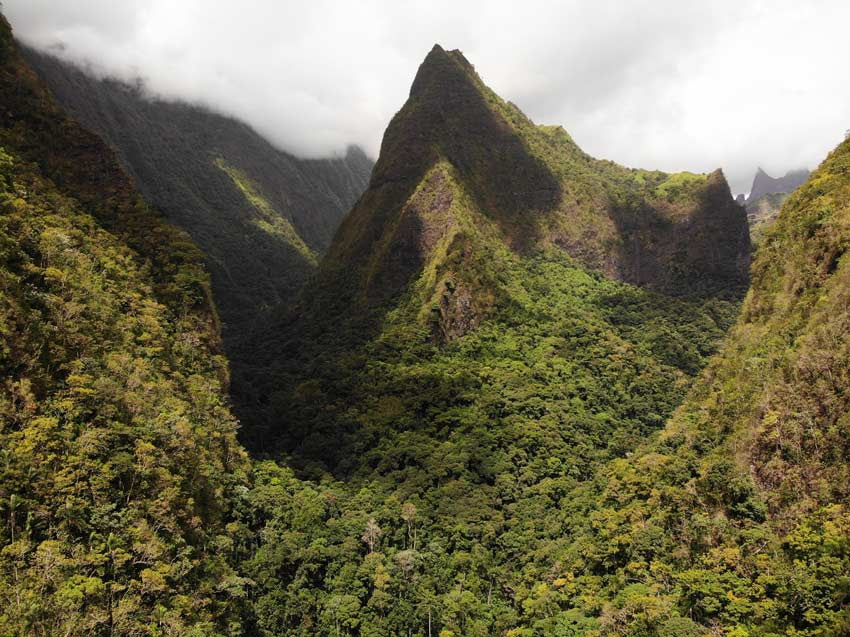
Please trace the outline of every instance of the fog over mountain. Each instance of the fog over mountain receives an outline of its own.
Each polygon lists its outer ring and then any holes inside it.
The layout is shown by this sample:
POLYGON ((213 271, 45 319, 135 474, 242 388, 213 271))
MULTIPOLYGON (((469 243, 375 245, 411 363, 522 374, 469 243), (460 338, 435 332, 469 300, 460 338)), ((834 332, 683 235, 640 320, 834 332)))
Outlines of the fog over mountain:
POLYGON ((850 41, 843 33, 850 21, 850 5, 840 0, 807 3, 746 1, 703 3, 666 1, 604 2, 430 2, 426 9, 413 4, 373 0, 361 3, 316 2, 291 4, 268 0, 212 5, 203 1, 112 0, 6 0, 2 6, 21 40, 125 79, 142 77, 152 93, 197 102, 244 119, 284 150, 311 157, 343 153, 348 144, 357 142, 377 157, 382 130, 406 96, 412 73, 434 42, 465 51, 487 82, 537 121, 564 125, 589 153, 637 167, 705 172, 723 166, 735 193, 747 190, 755 164, 774 174, 818 163, 850 127, 850 41))

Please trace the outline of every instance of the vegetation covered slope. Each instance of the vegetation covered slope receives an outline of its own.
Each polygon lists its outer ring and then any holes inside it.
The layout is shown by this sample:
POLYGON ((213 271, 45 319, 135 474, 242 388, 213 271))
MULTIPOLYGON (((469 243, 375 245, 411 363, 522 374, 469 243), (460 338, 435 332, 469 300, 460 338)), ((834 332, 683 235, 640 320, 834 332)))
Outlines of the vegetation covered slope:
POLYGON ((565 603, 584 606, 584 612, 598 613, 600 598, 612 600, 603 608, 603 624, 611 634, 653 634, 671 613, 684 614, 718 635, 845 635, 850 631, 850 587, 850 504, 848 486, 850 407, 850 263, 846 255, 850 240, 850 141, 844 141, 788 200, 761 244, 753 266, 752 286, 738 321, 719 355, 714 359, 658 439, 632 458, 612 463, 597 477, 597 493, 574 511, 574 518, 589 521, 561 556, 560 569, 571 582, 565 603))
POLYGON ((296 471, 260 462, 253 497, 262 540, 245 573, 255 582, 257 623, 273 635, 565 635, 600 629, 599 616, 562 605, 557 591, 567 584, 557 553, 585 520, 567 516, 589 492, 598 468, 629 455, 664 424, 734 318, 749 251, 744 210, 733 202, 722 175, 667 175, 627 169, 585 156, 562 130, 538 128, 488 90, 460 54, 435 49, 420 69, 407 104, 389 126, 369 189, 343 224, 299 311, 257 343, 255 376, 236 395, 254 402, 245 437, 264 453, 277 453, 296 471))
MULTIPOLYGON (((436 49, 418 76, 410 100, 389 130, 378 170, 298 310, 256 345, 254 378, 240 388, 253 407, 252 435, 258 449, 278 457, 247 466, 220 390, 227 380, 198 249, 145 205, 104 144, 63 116, 15 52, 4 22, 0 40, 0 370, 0 626, 4 634, 549 636, 620 635, 663 637, 847 635, 850 558, 847 459, 850 279, 850 142, 845 142, 789 201, 759 251, 744 311, 725 346, 684 397, 736 314, 748 246, 739 235, 744 212, 733 206, 721 175, 665 175, 629 170, 584 156, 562 131, 537 128, 489 92, 460 56, 436 49)), ((232 162, 217 163, 272 231, 297 244, 292 226, 272 218, 268 196, 232 162)))
POLYGON ((332 246, 324 268, 335 276, 354 267, 361 280, 353 282, 355 289, 385 296, 404 288, 441 239, 457 235, 457 245, 464 244, 462 222, 452 208, 451 181, 463 187, 471 201, 469 214, 495 226, 501 241, 519 253, 538 252, 548 247, 559 248, 585 265, 617 279, 676 294, 713 292, 746 284, 750 242, 743 213, 731 197, 725 180, 719 171, 710 175, 676 174, 627 169, 610 162, 593 159, 581 151, 561 127, 537 127, 514 106, 504 101, 487 88, 460 52, 447 52, 436 46, 422 64, 412 86, 409 100, 388 126, 369 189, 342 226, 332 246))
POLYGON ((277 366, 290 369, 323 354, 332 357, 377 337, 403 349, 446 344, 474 330, 490 317, 502 324, 536 299, 525 283, 534 279, 533 264, 546 261, 631 283, 642 283, 645 290, 681 298, 684 303, 712 298, 733 299, 746 287, 749 240, 744 210, 733 201, 722 175, 667 174, 628 169, 591 158, 579 150, 563 130, 538 127, 490 91, 459 52, 447 52, 436 46, 419 69, 408 102, 389 125, 369 188, 339 230, 316 279, 291 322, 259 335, 252 360, 257 368, 235 392, 238 402, 257 409, 250 419, 260 418, 274 400, 277 380, 267 372, 277 366))
POLYGON ((850 141, 845 141, 787 202, 756 257, 752 288, 730 336, 661 433, 618 446, 618 433, 631 412, 639 420, 662 404, 668 384, 647 359, 628 358, 647 346, 641 337, 667 313, 652 315, 646 292, 588 276, 584 269, 543 270, 538 323, 521 314, 513 322, 490 319, 433 354, 410 348, 393 354, 393 338, 378 338, 329 378, 319 376, 298 386, 291 399, 317 414, 311 421, 298 411, 289 423, 348 422, 367 430, 366 442, 349 459, 354 477, 346 485, 326 477, 313 486, 272 463, 259 463, 251 499, 265 525, 259 550, 245 566, 258 585, 257 620, 271 635, 354 634, 698 637, 838 636, 850 633, 850 508, 848 481, 850 262, 850 141), (599 308, 592 294, 600 283, 640 300, 633 314, 620 295, 607 323, 587 325, 599 308), (336 405, 325 393, 361 373, 369 380, 336 405), (659 383, 660 392, 628 393, 636 385, 627 368, 659 383), (558 306, 558 282, 589 295, 558 306), (562 322, 543 319, 551 309, 562 322), (595 439, 609 444, 592 452, 595 439))
POLYGON ((201 254, 184 233, 169 226, 143 201, 107 146, 62 113, 17 52, 7 22, 0 16, 0 521, 0 633, 7 635, 184 635, 223 634, 241 616, 243 581, 225 560, 234 553, 229 511, 246 484, 248 465, 235 437, 236 425, 226 406, 227 363, 220 353, 218 325, 201 254))
POLYGON ((237 374, 241 358, 240 338, 253 328, 264 325, 270 308, 291 303, 301 286, 314 270, 317 258, 325 252, 340 221, 365 189, 373 164, 358 148, 351 148, 345 157, 323 160, 303 160, 279 151, 245 124, 189 104, 164 101, 146 96, 142 88, 107 79, 101 79, 48 55, 24 47, 24 55, 64 108, 84 125, 104 138, 115 150, 125 169, 136 181, 145 197, 162 211, 171 223, 185 229, 203 252, 212 278, 213 292, 222 317, 225 345, 237 374))

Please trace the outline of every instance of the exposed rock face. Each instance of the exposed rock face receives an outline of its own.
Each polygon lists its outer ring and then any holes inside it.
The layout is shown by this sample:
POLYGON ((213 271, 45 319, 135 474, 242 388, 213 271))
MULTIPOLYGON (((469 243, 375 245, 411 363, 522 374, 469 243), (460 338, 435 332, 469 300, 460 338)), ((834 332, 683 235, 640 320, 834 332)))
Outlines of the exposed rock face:
POLYGON ((459 337, 478 326, 481 321, 483 312, 488 308, 480 308, 470 291, 465 286, 457 286, 452 280, 446 280, 442 292, 439 296, 439 303, 432 318, 432 337, 437 342, 447 342, 459 337))
POLYGON ((233 359, 240 336, 264 321, 265 310, 291 303, 304 281, 314 271, 316 260, 327 248, 338 225, 365 188, 373 164, 360 149, 351 147, 345 157, 325 160, 303 160, 278 150, 244 123, 188 104, 149 99, 136 87, 111 80, 100 80, 51 56, 24 47, 25 56, 64 108, 91 130, 103 137, 113 148, 148 200, 162 210, 171 222, 185 229, 202 249, 212 276, 214 297, 223 319, 224 338, 233 359))

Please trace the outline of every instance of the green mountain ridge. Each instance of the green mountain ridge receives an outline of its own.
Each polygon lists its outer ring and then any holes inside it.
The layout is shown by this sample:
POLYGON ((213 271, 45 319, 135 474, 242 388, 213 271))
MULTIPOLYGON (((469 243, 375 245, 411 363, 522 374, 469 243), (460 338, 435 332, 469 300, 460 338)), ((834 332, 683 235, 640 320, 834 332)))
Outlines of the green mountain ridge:
MULTIPOLYGON (((303 335, 346 334, 336 341, 344 347, 379 334, 389 316, 395 325, 406 324, 398 342, 421 340, 424 330, 436 345, 449 343, 511 307, 523 283, 510 281, 506 273, 535 259, 553 260, 682 298, 733 300, 746 286, 749 239, 744 210, 733 201, 721 173, 672 175, 623 168, 611 162, 596 160, 583 153, 561 128, 537 127, 517 109, 490 91, 459 52, 447 52, 436 45, 418 71, 407 103, 389 124, 368 190, 345 219, 300 306, 282 326, 258 335, 254 357, 257 372, 235 391, 237 405, 268 403, 261 391, 273 392, 267 370, 295 355, 286 339, 299 340, 303 335)), ((247 423, 257 414, 243 416, 247 423)))
POLYGON ((213 292, 223 321, 224 342, 235 374, 239 373, 246 333, 265 327, 271 313, 294 302, 301 287, 314 274, 317 258, 326 251, 337 226, 366 186, 373 164, 360 149, 352 146, 344 157, 324 160, 303 160, 278 150, 246 124, 195 105, 150 98, 141 87, 110 79, 97 79, 93 74, 34 49, 21 47, 25 58, 64 108, 82 124, 106 140, 147 199, 164 213, 170 222, 186 230, 203 252, 211 275, 213 292))
POLYGON ((583 153, 561 127, 538 127, 513 105, 503 101, 485 86, 463 55, 435 46, 420 68, 411 88, 410 99, 389 125, 369 188, 338 232, 325 265, 334 277, 346 268, 362 269, 361 258, 377 259, 377 253, 400 252, 402 261, 385 266, 372 262, 354 287, 398 292, 415 269, 415 258, 406 244, 417 241, 415 231, 425 236, 422 247, 426 253, 439 235, 451 234, 451 227, 435 228, 410 195, 435 198, 435 207, 450 205, 444 179, 429 174, 442 162, 451 166, 450 180, 459 181, 487 222, 496 224, 504 242, 519 253, 558 248, 588 266, 620 280, 678 294, 710 293, 746 285, 750 242, 744 215, 732 198, 720 171, 707 175, 680 174, 674 175, 623 168, 611 162, 596 160, 583 153), (372 281, 389 271, 398 281, 372 281), (431 175, 432 188, 423 187, 425 175, 431 175), (388 236, 389 231, 401 232, 397 237, 388 236))
POLYGON ((250 448, 282 458, 297 474, 262 464, 260 482, 281 499, 266 502, 267 538, 247 570, 258 583, 258 623, 271 634, 347 633, 352 634, 415 634, 470 635, 566 634, 573 620, 590 632, 602 630, 598 615, 537 599, 560 575, 560 553, 577 523, 570 516, 588 496, 598 470, 634 452, 672 413, 732 322, 745 285, 749 247, 744 209, 734 203, 722 175, 667 174, 628 169, 584 155, 562 129, 537 126, 488 90, 460 54, 435 47, 418 71, 408 101, 388 127, 370 185, 342 225, 297 309, 256 342, 254 370, 234 391, 250 448), (300 517, 299 507, 310 509, 310 519, 300 517))
MULTIPOLYGON (((330 242, 323 244, 282 207, 266 173, 253 165, 249 134, 228 132, 228 152, 208 152, 207 126, 179 125, 181 150, 207 149, 189 164, 242 215, 237 226, 268 237, 296 262, 316 269, 297 299, 275 301, 240 343, 241 369, 230 381, 215 304, 236 301, 216 279, 211 246, 172 226, 143 199, 126 167, 144 167, 142 194, 160 188, 180 213, 182 176, 150 159, 140 134, 164 115, 206 118, 192 107, 149 104, 120 86, 92 86, 97 99, 116 99, 113 115, 152 112, 99 138, 62 111, 46 85, 19 54, 6 21, 0 18, 0 635, 81 635, 517 637, 824 637, 850 634, 850 504, 848 486, 850 261, 850 140, 843 142, 792 196, 760 243, 751 268, 745 211, 732 201, 724 176, 635 170, 587 156, 560 127, 539 127, 487 88, 462 55, 435 47, 418 72, 408 101, 391 122, 368 186, 330 242), (237 440, 237 412, 252 459, 237 440)), ((358 174, 356 160, 332 164, 344 174, 358 174)), ((88 83, 67 70, 72 87, 88 83)), ((208 115, 225 129, 239 124, 208 115)))

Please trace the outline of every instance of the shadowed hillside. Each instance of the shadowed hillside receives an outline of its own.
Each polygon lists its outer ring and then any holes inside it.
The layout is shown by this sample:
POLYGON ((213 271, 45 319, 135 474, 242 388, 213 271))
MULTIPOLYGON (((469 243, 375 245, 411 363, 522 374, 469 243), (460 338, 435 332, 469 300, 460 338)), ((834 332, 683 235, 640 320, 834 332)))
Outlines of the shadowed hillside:
POLYGON ((240 339, 250 330, 265 324, 270 309, 290 304, 328 246, 334 231, 366 186, 373 163, 359 149, 351 147, 345 157, 323 160, 303 160, 281 152, 243 123, 193 105, 158 100, 145 95, 142 89, 109 79, 100 80, 53 57, 25 47, 23 53, 62 106, 87 127, 100 135, 114 148, 128 173, 135 179, 146 198, 163 211, 171 222, 186 230, 202 250, 212 277, 214 296, 222 316, 225 345, 237 368, 240 358, 240 339))

